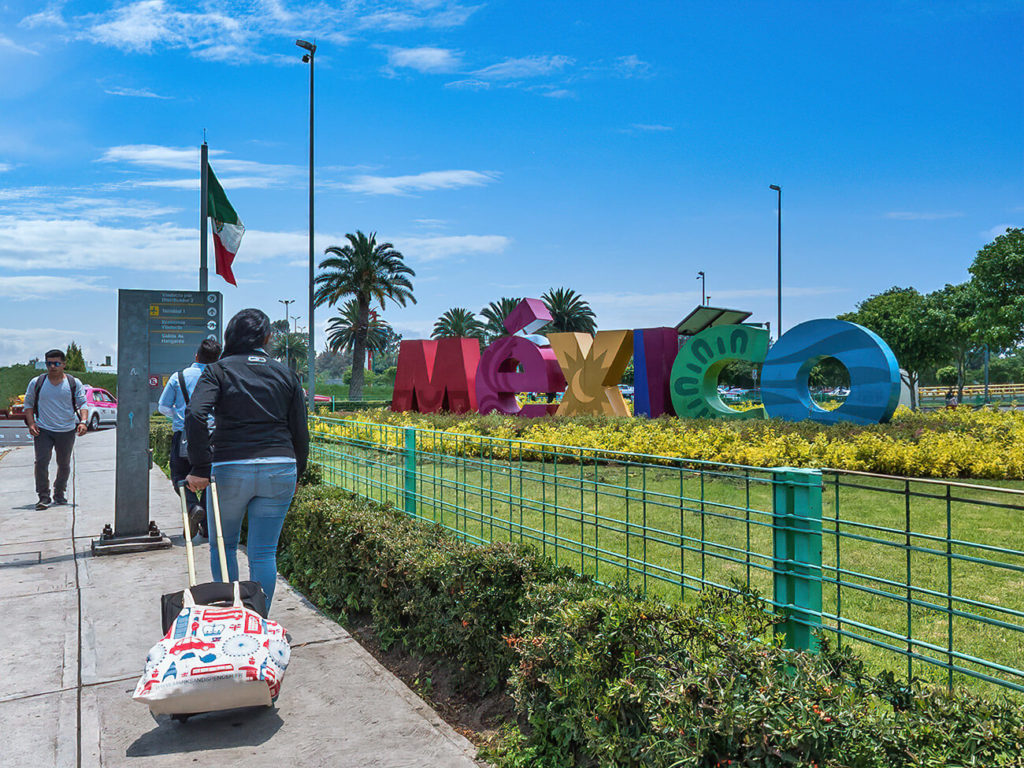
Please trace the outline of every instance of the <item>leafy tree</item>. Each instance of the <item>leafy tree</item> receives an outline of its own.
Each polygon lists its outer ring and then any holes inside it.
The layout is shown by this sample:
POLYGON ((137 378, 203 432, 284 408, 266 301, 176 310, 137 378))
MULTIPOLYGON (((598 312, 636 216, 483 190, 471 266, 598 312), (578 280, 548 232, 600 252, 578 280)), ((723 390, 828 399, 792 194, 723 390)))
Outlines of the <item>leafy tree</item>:
POLYGON ((922 372, 933 364, 946 360, 943 355, 949 350, 936 318, 931 311, 933 304, 913 288, 894 287, 882 293, 872 296, 858 304, 855 312, 838 315, 839 319, 857 323, 877 333, 891 348, 901 368, 906 372, 901 377, 911 391, 911 406, 916 409, 918 404, 916 390, 922 372))
POLYGON ((65 369, 69 371, 82 372, 86 371, 85 363, 82 351, 75 341, 71 341, 66 351, 66 360, 65 369))
POLYGON ((936 379, 939 384, 945 386, 956 386, 958 374, 956 366, 945 366, 940 368, 936 372, 936 379))
POLYGON ((979 339, 997 348, 1009 348, 1024 339, 1024 228, 1008 228, 1004 234, 998 236, 979 251, 969 270, 977 292, 979 327, 979 339))
POLYGON ((296 371, 300 362, 304 362, 307 355, 307 349, 308 339, 305 334, 292 334, 274 333, 271 338, 268 351, 272 357, 288 365, 291 370, 296 371))
MULTIPOLYGON (((346 302, 341 308, 337 317, 333 318, 328 322, 327 331, 328 349, 333 352, 346 351, 351 351, 355 344, 359 327, 359 308, 355 299, 346 302)), ((388 341, 387 329, 391 326, 386 322, 380 319, 374 314, 369 317, 365 335, 365 341, 366 349, 376 353, 381 351, 385 348, 388 341)))
POLYGON ((488 342, 509 334, 504 325, 504 321, 511 312, 522 300, 521 298, 503 297, 496 302, 491 302, 481 310, 480 314, 484 319, 484 331, 488 342))
POLYGON ((542 300, 552 316, 552 321, 546 325, 542 332, 578 332, 594 334, 596 327, 596 316, 587 302, 572 289, 565 288, 550 289, 541 296, 542 300))
POLYGON ((345 296, 353 296, 358 308, 357 323, 353 344, 352 375, 349 391, 349 399, 361 400, 364 381, 365 355, 371 303, 377 303, 384 311, 386 298, 404 307, 408 301, 416 303, 410 278, 415 276, 415 272, 405 264, 403 255, 395 249, 391 243, 376 243, 376 232, 369 235, 359 231, 346 235, 349 243, 341 247, 331 246, 324 251, 331 256, 321 261, 319 268, 324 271, 314 279, 317 286, 314 297, 315 306, 334 305, 345 296))
POLYGON ((948 284, 942 289, 928 295, 928 299, 944 353, 943 361, 953 360, 957 370, 957 380, 958 400, 963 401, 963 389, 969 352, 983 342, 985 335, 982 330, 984 320, 980 319, 981 296, 977 283, 971 281, 958 284, 948 284))
POLYGON ((297 371, 300 365, 304 365, 308 355, 308 335, 303 333, 277 333, 272 336, 269 352, 272 356, 288 365, 293 371, 297 371))
POLYGON ((291 331, 288 320, 283 319, 272 321, 271 326, 272 333, 287 333, 291 331))
POLYGON ((455 307, 447 310, 439 317, 434 326, 431 337, 435 339, 449 337, 482 338, 485 331, 484 324, 480 322, 472 312, 465 308, 455 307))

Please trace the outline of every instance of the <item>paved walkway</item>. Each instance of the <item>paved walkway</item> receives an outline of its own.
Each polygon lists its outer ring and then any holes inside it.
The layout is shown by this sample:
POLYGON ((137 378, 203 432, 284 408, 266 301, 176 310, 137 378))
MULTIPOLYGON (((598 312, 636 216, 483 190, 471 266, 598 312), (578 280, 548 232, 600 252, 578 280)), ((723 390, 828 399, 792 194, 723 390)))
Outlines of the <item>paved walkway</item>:
MULTIPOLYGON (((150 474, 151 516, 176 545, 164 551, 94 558, 89 544, 113 518, 115 430, 87 434, 78 440, 71 505, 35 512, 31 447, 18 448, 0 457, 0 641, 3 670, 0 680, 0 763, 5 766, 143 766, 285 766, 469 768, 476 766, 475 749, 337 625, 323 616, 282 581, 278 585, 271 616, 285 625, 293 637, 292 658, 276 708, 200 715, 183 724, 151 713, 130 698, 149 649, 160 637, 159 596, 187 583, 179 504, 168 481, 157 467, 150 474)), ((196 547, 200 581, 209 580, 208 547, 196 547)))

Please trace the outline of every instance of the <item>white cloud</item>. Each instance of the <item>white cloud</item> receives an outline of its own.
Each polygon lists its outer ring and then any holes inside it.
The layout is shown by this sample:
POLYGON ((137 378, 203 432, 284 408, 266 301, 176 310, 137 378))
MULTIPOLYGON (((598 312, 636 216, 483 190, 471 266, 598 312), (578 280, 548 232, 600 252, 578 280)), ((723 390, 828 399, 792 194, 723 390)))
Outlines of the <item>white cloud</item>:
POLYGON ((151 219, 177 213, 180 209, 133 197, 125 199, 106 197, 97 197, 90 194, 79 194, 77 189, 37 187, 0 189, 0 214, 18 214, 34 218, 54 218, 71 217, 88 220, 151 219))
POLYGON ((919 212, 897 211, 885 213, 885 218, 889 219, 905 221, 921 221, 938 220, 963 217, 963 212, 919 212))
POLYGON ((21 328, 0 328, 0 365, 19 363, 26 363, 29 359, 42 357, 46 350, 56 347, 64 349, 73 339, 81 346, 88 360, 99 360, 108 354, 114 357, 116 353, 114 346, 110 341, 110 332, 105 330, 88 331, 79 327, 72 329, 34 327, 29 329, 21 328))
MULTIPOLYGON (((132 182, 138 186, 144 186, 186 189, 198 188, 198 174, 200 162, 200 151, 198 147, 171 147, 159 145, 124 145, 107 148, 99 162, 121 163, 144 168, 159 169, 186 170, 197 174, 190 179, 163 179, 139 180, 132 182)), ((227 157, 223 150, 209 150, 210 163, 225 188, 266 188, 306 174, 305 168, 297 166, 270 164, 227 157)))
POLYGON ((482 172, 467 170, 431 171, 414 175, 386 177, 366 175, 358 176, 351 182, 341 185, 348 190, 370 194, 384 194, 401 195, 413 192, 443 189, 454 189, 470 186, 479 186, 495 181, 499 175, 495 172, 482 172))
POLYGON ((359 27, 368 29, 403 30, 426 28, 449 28, 463 25, 479 6, 462 6, 456 3, 420 2, 412 1, 412 8, 401 9, 397 7, 374 11, 359 17, 357 23, 359 27))
POLYGON ((1000 224, 980 233, 983 240, 987 243, 992 241, 997 237, 1006 234, 1006 230, 1020 225, 1000 224))
POLYGON ((395 238, 393 242, 396 248, 411 262, 428 262, 469 255, 494 255, 502 253, 511 242, 509 238, 499 235, 462 235, 460 236, 414 237, 395 238))
POLYGON ((651 64, 642 60, 634 54, 618 57, 614 62, 613 67, 615 71, 619 76, 628 78, 637 77, 646 77, 650 75, 653 69, 651 64))
POLYGON ((453 81, 445 84, 445 88, 448 88, 479 91, 477 90, 485 90, 490 88, 490 83, 482 80, 474 79, 465 79, 463 80, 453 81))
POLYGON ((565 98, 575 98, 575 92, 565 89, 553 89, 543 92, 543 96, 550 98, 556 98, 560 99, 565 98))
POLYGON ((673 131, 674 127, 658 124, 652 124, 632 123, 631 128, 636 131, 647 132, 666 132, 673 131))
POLYGON ((0 34, 0 49, 7 49, 19 53, 29 54, 35 56, 39 56, 39 52, 18 44, 9 38, 2 34, 0 34))
POLYGON ((36 13, 23 18, 18 26, 31 29, 39 27, 64 28, 67 24, 61 14, 63 2, 52 4, 42 11, 36 13))
POLYGON ((98 277, 83 275, 20 275, 18 276, 0 276, 0 297, 14 301, 31 300, 72 293, 89 292, 111 292, 115 289, 97 283, 98 277))
POLYGON ((391 68, 409 68, 425 73, 445 73, 457 70, 461 63, 459 53, 448 49, 432 47, 421 47, 417 48, 393 48, 388 51, 388 63, 391 68))
POLYGON ((511 80, 543 76, 559 72, 575 61, 570 57, 558 55, 552 56, 538 55, 518 58, 510 58, 479 70, 473 73, 476 77, 486 80, 511 80))
POLYGON ((0 173, 9 171, 14 167, 8 163, 0 162, 0 173))
POLYGON ((115 87, 105 90, 105 94, 116 96, 134 97, 143 98, 151 98, 165 100, 171 99, 173 97, 163 96, 155 93, 147 89, 139 89, 115 87))
MULTIPOLYGON (((22 216, 0 216, 0 266, 8 270, 96 270, 115 269, 165 273, 190 274, 196 266, 199 236, 197 230, 164 223, 133 227, 117 227, 77 218, 26 218, 22 216)), ((256 230, 246 230, 236 263, 252 263, 287 259, 305 250, 307 241, 304 233, 269 232, 256 230)))
POLYGON ((407 30, 425 28, 449 28, 463 25, 478 7, 461 5, 455 2, 424 2, 420 0, 392 0, 384 4, 376 0, 347 0, 341 3, 324 1, 296 3, 288 7, 279 0, 241 0, 196 4, 201 10, 192 10, 186 3, 167 0, 137 0, 101 13, 90 14, 73 19, 80 37, 95 43, 139 53, 149 53, 159 49, 184 49, 197 58, 237 64, 255 62, 297 65, 299 55, 263 54, 257 49, 264 39, 271 38, 277 50, 293 38, 318 39, 340 45, 349 42, 349 30, 407 30))

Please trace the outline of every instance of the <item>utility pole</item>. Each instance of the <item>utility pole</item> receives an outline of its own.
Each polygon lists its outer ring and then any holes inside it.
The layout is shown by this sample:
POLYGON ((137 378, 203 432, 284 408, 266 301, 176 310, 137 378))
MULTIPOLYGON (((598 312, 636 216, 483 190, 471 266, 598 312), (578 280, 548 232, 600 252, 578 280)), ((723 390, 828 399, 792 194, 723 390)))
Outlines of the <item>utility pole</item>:
POLYGON ((289 310, 289 305, 296 300, 279 300, 279 302, 285 305, 285 320, 286 324, 285 329, 285 345, 286 361, 285 359, 286 366, 289 366, 289 339, 287 338, 289 334, 289 318, 288 314, 289 310))

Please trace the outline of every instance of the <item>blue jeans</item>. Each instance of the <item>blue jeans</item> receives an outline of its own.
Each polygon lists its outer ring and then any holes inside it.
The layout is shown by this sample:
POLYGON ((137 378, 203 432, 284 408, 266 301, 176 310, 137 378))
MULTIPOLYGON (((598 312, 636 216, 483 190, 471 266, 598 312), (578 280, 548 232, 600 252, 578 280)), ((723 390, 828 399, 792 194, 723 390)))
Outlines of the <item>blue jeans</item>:
MULTIPOLYGON (((259 582, 267 596, 267 606, 269 611, 276 585, 276 551, 284 520, 295 490, 297 476, 295 463, 230 464, 214 468, 213 472, 217 485, 221 520, 228 568, 229 581, 238 580, 237 550, 243 516, 248 515, 247 547, 250 579, 259 582)), ((211 507, 208 511, 208 528, 211 541, 211 568, 214 580, 221 580, 220 564, 215 539, 215 525, 211 507)))

